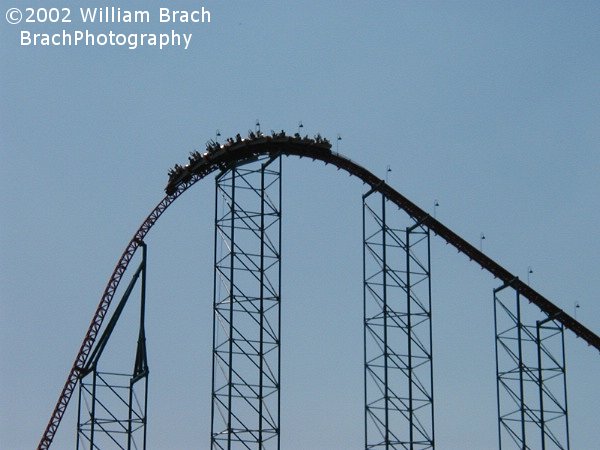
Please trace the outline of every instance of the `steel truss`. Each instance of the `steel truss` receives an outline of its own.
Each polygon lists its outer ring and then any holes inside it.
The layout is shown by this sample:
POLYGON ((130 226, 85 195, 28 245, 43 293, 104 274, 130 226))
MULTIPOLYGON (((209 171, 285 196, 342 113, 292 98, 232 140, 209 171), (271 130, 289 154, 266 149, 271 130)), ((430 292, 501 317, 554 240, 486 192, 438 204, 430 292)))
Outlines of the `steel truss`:
POLYGON ((79 406, 77 428, 77 449, 102 449, 113 448, 127 450, 136 449, 146 449, 147 402, 148 396, 148 369, 146 348, 145 325, 146 260, 147 252, 146 245, 142 242, 142 261, 133 276, 117 307, 79 377, 79 406), (98 363, 132 292, 141 275, 139 330, 133 373, 121 373, 98 371, 98 363))
MULTIPOLYGON (((372 190, 363 196, 364 344, 365 370, 364 374, 365 392, 365 449, 425 449, 434 448, 433 372, 432 351, 430 259, 430 235, 428 227, 407 218, 411 225, 403 227, 389 225, 386 208, 388 201, 384 195, 372 190)), ((395 215, 394 222, 399 220, 395 215)))
POLYGON ((280 399, 280 295, 281 265, 281 157, 274 156, 261 158, 249 164, 233 167, 221 173, 216 180, 215 221, 215 260, 213 332, 213 367, 211 425, 211 448, 216 449, 279 449, 280 399))
POLYGON ((499 448, 539 449, 569 449, 569 437, 564 339, 564 325, 551 316, 537 321, 529 320, 530 312, 522 302, 520 293, 514 289, 511 283, 507 283, 494 290, 494 312, 496 351, 498 418, 499 448))

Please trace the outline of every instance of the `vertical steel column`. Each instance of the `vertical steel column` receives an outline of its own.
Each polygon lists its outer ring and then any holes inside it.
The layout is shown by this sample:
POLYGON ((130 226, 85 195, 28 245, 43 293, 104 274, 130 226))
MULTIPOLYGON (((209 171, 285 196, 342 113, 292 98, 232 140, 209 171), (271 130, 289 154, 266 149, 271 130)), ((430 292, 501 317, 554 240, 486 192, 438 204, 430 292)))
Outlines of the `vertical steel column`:
POLYGON ((563 326, 552 318, 534 321, 531 317, 539 312, 521 302, 521 297, 517 291, 513 289, 511 282, 494 289, 494 314, 497 384, 498 434, 500 448, 537 449, 569 449, 568 422, 566 400, 566 377, 564 353, 563 326))
POLYGON ((540 412, 541 449, 563 449, 568 450, 570 447, 567 402, 566 379, 566 368, 564 342, 564 326, 552 317, 536 322, 536 334, 540 412))
POLYGON ((147 254, 146 245, 142 243, 142 260, 106 327, 81 372, 79 384, 79 402, 77 426, 77 449, 95 449, 114 448, 126 450, 136 449, 146 449, 146 433, 148 389, 147 379, 149 374, 147 360, 145 330, 146 280, 146 266, 147 254), (128 301, 140 275, 142 279, 140 289, 140 307, 138 340, 133 373, 123 373, 98 371, 99 362, 128 301), (137 394, 141 390, 141 397, 137 394), (141 384, 143 388, 137 388, 141 384))
POLYGON ((214 301, 213 318, 213 360, 211 426, 211 448, 216 449, 254 448, 259 449, 279 449, 280 395, 280 337, 281 174, 281 158, 277 156, 262 158, 249 164, 234 167, 221 173, 216 180, 214 301))
POLYGON ((146 274, 147 248, 145 244, 142 244, 143 259, 142 260, 141 286, 140 319, 136 356, 133 374, 129 381, 129 414, 127 450, 140 449, 134 439, 134 433, 140 431, 142 444, 141 449, 146 450, 146 439, 148 384, 147 379, 149 372, 147 358, 145 327, 146 289, 146 274), (143 402, 141 405, 134 389, 138 383, 142 383, 143 402))
POLYGON ((365 448, 394 449, 426 449, 434 447, 433 384, 431 312, 430 253, 429 230, 421 224, 415 224, 409 217, 405 218, 411 225, 404 227, 390 227, 387 215, 385 197, 372 190, 363 196, 363 286, 365 383, 365 448))
POLYGON ((421 224, 417 223, 406 229, 406 240, 407 280, 406 284, 407 298, 408 358, 409 364, 410 436, 411 448, 434 448, 434 441, 433 358, 432 351, 431 285, 430 244, 430 230, 421 224))

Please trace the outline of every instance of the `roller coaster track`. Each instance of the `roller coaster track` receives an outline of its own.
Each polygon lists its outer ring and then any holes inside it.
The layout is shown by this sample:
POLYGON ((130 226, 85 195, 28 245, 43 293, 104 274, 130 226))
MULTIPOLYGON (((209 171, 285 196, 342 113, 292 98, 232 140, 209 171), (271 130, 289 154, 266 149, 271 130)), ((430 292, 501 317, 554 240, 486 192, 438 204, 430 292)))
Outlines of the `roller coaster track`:
POLYGON ((167 208, 181 195, 196 183, 211 173, 253 160, 262 155, 279 155, 305 157, 321 161, 360 179, 374 190, 379 192, 418 222, 432 231, 495 277, 509 285, 550 317, 562 324, 600 352, 600 337, 587 328, 517 277, 420 208, 368 170, 340 154, 329 150, 330 145, 323 145, 321 140, 306 139, 302 140, 283 136, 247 140, 215 152, 210 152, 204 155, 202 161, 186 166, 186 171, 147 217, 136 232, 121 256, 108 282, 48 424, 38 446, 38 450, 49 449, 86 362, 120 282, 128 266, 145 237, 167 208))

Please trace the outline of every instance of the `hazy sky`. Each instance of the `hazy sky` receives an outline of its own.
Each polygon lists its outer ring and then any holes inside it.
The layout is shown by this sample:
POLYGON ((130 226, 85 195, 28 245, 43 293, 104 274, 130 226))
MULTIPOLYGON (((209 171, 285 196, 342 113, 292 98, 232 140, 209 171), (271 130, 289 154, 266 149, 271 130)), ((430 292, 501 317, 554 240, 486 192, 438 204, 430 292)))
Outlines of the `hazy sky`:
MULTIPOLYGON (((523 279, 532 266, 531 285, 573 315, 594 331, 600 333, 600 203, 600 4, 596 1, 427 1, 237 1, 173 2, 180 9, 208 8, 211 24, 160 24, 157 11, 165 2, 121 0, 114 6, 151 11, 151 24, 83 24, 78 16, 81 2, 2 2, 0 91, 2 208, 0 214, 0 448, 29 450, 37 445, 116 260, 144 217, 162 197, 168 169, 213 137, 217 128, 226 136, 252 129, 257 118, 265 129, 295 131, 301 119, 307 132, 343 137, 338 150, 382 177, 390 165, 389 183, 427 211, 438 199, 437 218, 475 245, 485 232, 484 251, 523 279), (96 33, 193 33, 189 48, 65 47, 19 46, 21 29, 43 34, 87 29, 96 33), (6 10, 38 6, 72 8, 72 23, 7 24, 6 10)), ((321 164, 288 158, 284 160, 282 449, 361 449, 363 424, 361 196, 366 189, 358 181, 321 164)), ((210 423, 211 326, 214 182, 211 176, 183 196, 169 209, 148 237, 149 269, 147 333, 150 370, 149 449, 208 448, 210 423)), ((497 445, 492 289, 500 283, 439 240, 432 241, 436 418, 436 436, 439 449, 494 449, 497 445)), ((571 449, 592 449, 600 440, 600 354, 566 332, 571 449)), ((75 448, 76 396, 57 434, 53 449, 75 448)), ((127 370, 135 357, 121 348, 110 348, 112 354, 125 359, 127 370)))

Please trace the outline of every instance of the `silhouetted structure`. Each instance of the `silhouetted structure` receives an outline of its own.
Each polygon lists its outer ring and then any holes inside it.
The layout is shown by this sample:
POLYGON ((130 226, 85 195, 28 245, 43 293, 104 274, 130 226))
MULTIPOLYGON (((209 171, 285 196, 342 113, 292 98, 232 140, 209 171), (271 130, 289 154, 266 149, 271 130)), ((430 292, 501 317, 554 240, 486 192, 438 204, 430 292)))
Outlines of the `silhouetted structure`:
POLYGON ((263 135, 258 128, 246 139, 239 135, 223 144, 210 140, 204 153, 192 152, 186 166, 176 165, 170 172, 165 195, 136 232, 115 267, 38 447, 49 449, 76 385, 80 385, 80 411, 78 425, 78 443, 95 449, 100 435, 119 448, 131 448, 145 441, 147 384, 143 390, 145 400, 134 407, 135 390, 148 376, 144 327, 144 306, 146 249, 143 240, 165 210, 185 191, 211 173, 217 172, 216 203, 226 207, 215 216, 215 244, 222 240, 227 251, 215 255, 212 427, 212 448, 279 448, 280 370, 279 314, 280 288, 281 189, 280 156, 295 155, 325 162, 349 173, 369 185, 363 200, 364 222, 365 448, 430 448, 434 447, 433 380, 429 246, 430 233, 435 233, 503 283, 494 293, 497 360, 499 443, 524 448, 535 438, 543 448, 569 448, 562 334, 566 328, 600 351, 600 337, 398 192, 368 170, 332 150, 330 141, 318 135, 313 138, 287 135, 284 131, 263 135), (133 374, 107 376, 98 370, 98 362, 140 273, 142 277, 141 309, 138 341, 133 374), (119 284, 140 245, 143 249, 143 260, 99 340, 95 342, 119 284), (386 204, 394 204, 409 216, 404 226, 390 225, 386 204), (538 307, 543 313, 527 324, 521 318, 522 297, 538 307), (100 395, 114 396, 122 389, 127 393, 115 397, 127 407, 125 416, 105 404, 100 395), (506 294, 510 300, 499 299, 506 294))

